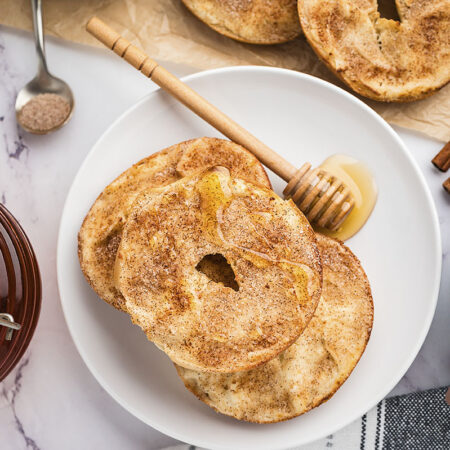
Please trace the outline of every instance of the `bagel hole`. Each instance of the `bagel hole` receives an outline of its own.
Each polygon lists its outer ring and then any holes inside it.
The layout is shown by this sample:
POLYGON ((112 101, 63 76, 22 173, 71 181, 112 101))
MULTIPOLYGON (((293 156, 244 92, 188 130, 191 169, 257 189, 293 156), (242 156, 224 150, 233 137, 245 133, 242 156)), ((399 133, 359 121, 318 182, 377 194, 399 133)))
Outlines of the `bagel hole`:
POLYGON ((236 281, 234 272, 231 266, 222 254, 208 254, 202 258, 200 262, 196 265, 196 270, 204 274, 212 281, 216 283, 222 283, 225 287, 229 287, 235 291, 239 291, 239 286, 236 281))
POLYGON ((394 20, 396 21, 400 21, 399 15, 396 7, 395 0, 378 0, 378 10, 382 18, 394 20))

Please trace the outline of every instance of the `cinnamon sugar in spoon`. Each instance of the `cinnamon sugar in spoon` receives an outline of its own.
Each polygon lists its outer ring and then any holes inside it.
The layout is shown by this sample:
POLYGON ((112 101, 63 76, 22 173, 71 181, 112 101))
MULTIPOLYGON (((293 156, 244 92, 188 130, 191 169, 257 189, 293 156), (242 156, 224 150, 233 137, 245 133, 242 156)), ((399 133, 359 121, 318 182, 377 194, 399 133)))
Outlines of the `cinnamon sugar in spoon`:
POLYGON ((74 104, 73 94, 67 83, 60 79, 50 74, 48 70, 45 55, 44 38, 43 33, 41 0, 31 0, 31 4, 33 17, 33 23, 36 51, 38 58, 38 72, 35 78, 22 88, 18 94, 15 107, 17 120, 22 127, 28 132, 36 134, 46 134, 61 128, 70 119, 74 104))
POLYGON ((312 169, 311 164, 306 163, 298 169, 246 130, 153 60, 141 50, 134 46, 98 18, 92 17, 86 27, 88 32, 110 49, 120 56, 199 116, 231 140, 241 145, 250 151, 265 165, 288 183, 284 191, 284 195, 291 198, 310 221, 328 230, 337 230, 354 207, 354 198, 349 188, 337 177, 320 167, 312 169))

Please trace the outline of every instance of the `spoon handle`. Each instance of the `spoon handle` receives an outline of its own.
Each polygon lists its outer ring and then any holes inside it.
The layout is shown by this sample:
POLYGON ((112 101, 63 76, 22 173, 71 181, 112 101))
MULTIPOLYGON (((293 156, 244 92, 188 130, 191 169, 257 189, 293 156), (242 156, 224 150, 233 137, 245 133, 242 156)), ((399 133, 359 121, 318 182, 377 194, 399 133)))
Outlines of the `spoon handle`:
POLYGON ((251 151, 260 161, 286 181, 290 181, 298 169, 290 163, 210 103, 147 55, 141 50, 133 45, 99 19, 94 17, 89 20, 86 27, 88 32, 110 49, 123 58, 150 79, 181 102, 199 116, 230 139, 251 151))
POLYGON ((43 72, 48 72, 47 67, 45 55, 45 50, 43 29, 42 16, 42 9, 41 0, 31 0, 33 23, 36 51, 38 57, 39 65, 39 75, 43 72))

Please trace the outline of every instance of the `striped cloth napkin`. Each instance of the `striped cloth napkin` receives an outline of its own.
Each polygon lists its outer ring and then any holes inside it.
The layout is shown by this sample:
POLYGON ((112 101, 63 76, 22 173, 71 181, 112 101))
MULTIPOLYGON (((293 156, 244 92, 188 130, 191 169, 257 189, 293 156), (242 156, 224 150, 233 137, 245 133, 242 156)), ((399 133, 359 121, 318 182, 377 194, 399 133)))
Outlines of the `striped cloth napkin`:
MULTIPOLYGON (((382 401, 366 414, 345 428, 325 438, 305 446, 298 447, 294 450, 347 450, 379 450, 450 450, 450 406, 446 400, 446 387, 389 398, 382 401)), ((164 450, 206 450, 190 445, 178 445, 164 450)))

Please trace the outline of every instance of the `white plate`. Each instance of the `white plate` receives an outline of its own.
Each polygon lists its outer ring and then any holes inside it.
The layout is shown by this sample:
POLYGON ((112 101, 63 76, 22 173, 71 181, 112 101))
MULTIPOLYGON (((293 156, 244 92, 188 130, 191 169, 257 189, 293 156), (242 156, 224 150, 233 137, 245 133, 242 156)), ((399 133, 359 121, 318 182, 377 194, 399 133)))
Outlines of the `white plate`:
MULTIPOLYGON (((71 334, 84 361, 102 386, 126 409, 149 425, 177 439, 206 448, 223 449, 282 449, 310 442, 336 431, 362 415, 386 395, 402 377, 420 349, 430 325, 436 304, 440 277, 441 249, 437 215, 423 177, 400 140, 390 127, 366 105, 342 90, 321 80, 299 73, 280 69, 253 67, 239 67, 209 71, 185 78, 187 83, 295 165, 308 161, 316 165, 332 153, 345 153, 365 162, 374 173, 379 189, 379 199, 372 215, 362 231, 347 243, 362 262, 372 286, 375 308, 374 328, 366 352, 348 380, 332 399, 303 416, 279 424, 259 425, 241 422, 216 413, 185 390, 172 364, 126 316, 99 300, 83 278, 77 259, 77 232, 91 204, 106 185, 134 162, 156 151, 180 141, 201 136, 221 136, 217 132, 161 91, 152 93, 120 117, 101 137, 88 156, 77 174, 66 201, 60 228, 57 263, 59 288, 64 312, 71 334)), ((271 174, 274 189, 281 194, 283 182, 271 174)))

